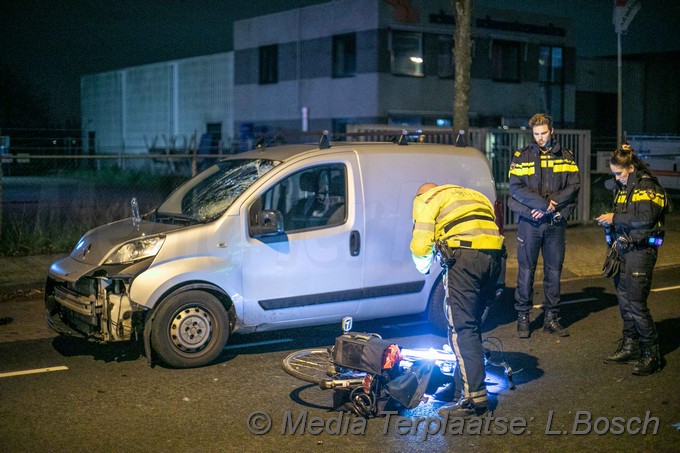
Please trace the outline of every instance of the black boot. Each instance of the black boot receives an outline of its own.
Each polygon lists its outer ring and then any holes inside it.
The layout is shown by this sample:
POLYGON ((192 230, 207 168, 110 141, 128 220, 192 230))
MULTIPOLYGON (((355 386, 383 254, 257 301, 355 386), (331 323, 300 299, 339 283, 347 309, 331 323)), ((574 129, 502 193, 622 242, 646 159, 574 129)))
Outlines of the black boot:
POLYGON ((641 353, 642 357, 640 359, 635 365, 632 372, 635 375, 649 375, 660 370, 661 366, 661 361, 659 349, 659 344, 641 344, 641 353))
POLYGON ((528 312, 520 312, 518 314, 517 329, 517 333, 519 338, 530 338, 530 318, 528 312))
POLYGON ((626 337, 621 338, 619 341, 619 346, 615 352, 607 356, 604 362, 610 364, 624 364, 637 362, 640 358, 639 340, 626 337))
POLYGON ((545 314, 544 326, 543 328, 544 332, 562 337, 570 336, 569 334, 560 324, 557 318, 557 313, 547 312, 545 314))
POLYGON ((488 408, 486 403, 475 404, 472 398, 461 397, 457 402, 448 404, 441 407, 438 412, 442 417, 450 417, 454 418, 458 417, 466 419, 475 416, 481 416, 488 412, 488 408))

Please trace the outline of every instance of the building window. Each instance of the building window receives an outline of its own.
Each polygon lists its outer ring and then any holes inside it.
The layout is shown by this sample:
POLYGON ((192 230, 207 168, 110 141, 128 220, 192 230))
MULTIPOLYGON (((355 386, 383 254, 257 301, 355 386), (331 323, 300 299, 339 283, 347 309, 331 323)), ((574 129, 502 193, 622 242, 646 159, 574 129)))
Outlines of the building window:
POLYGON ((492 44, 492 52, 491 71, 492 79, 496 81, 511 82, 520 82, 520 43, 516 42, 494 40, 492 44))
POLYGON ((223 123, 220 122, 216 123, 207 123, 206 127, 206 131, 212 138, 215 142, 216 143, 220 142, 222 139, 222 124, 223 123))
POLYGON ((388 125, 395 126, 409 127, 410 126, 423 126, 423 120, 422 116, 416 115, 408 116, 410 115, 390 115, 388 118, 388 125))
POLYGON ((392 31, 391 36, 391 52, 392 74, 399 75, 403 75, 420 77, 424 75, 423 68, 422 33, 399 31, 392 31))
POLYGON ((272 84, 278 82, 278 49, 277 45, 270 45, 268 46, 263 46, 259 48, 259 84, 272 84))
POLYGON ((556 123, 563 122, 564 67, 563 62, 563 48, 557 47, 541 46, 539 54, 539 81, 541 92, 542 110, 550 113, 556 123))
POLYGON ((332 132, 335 137, 336 141, 347 141, 347 126, 354 123, 351 118, 332 118, 332 132))
POLYGON ((446 35, 440 35, 438 38, 438 74, 439 78, 455 78, 455 62, 453 50, 454 50, 454 40, 452 36, 446 35))
POLYGON ((333 59, 332 63, 333 67, 333 77, 347 77, 356 75, 356 33, 349 33, 340 35, 333 36, 333 47, 332 51, 333 59))

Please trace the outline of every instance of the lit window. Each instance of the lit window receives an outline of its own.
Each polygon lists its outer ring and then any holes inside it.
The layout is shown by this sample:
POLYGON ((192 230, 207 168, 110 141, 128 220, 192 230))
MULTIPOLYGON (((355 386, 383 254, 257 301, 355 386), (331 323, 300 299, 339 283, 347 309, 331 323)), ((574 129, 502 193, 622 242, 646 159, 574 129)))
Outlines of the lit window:
POLYGON ((391 38, 391 47, 392 73, 397 75, 420 76, 424 75, 423 70, 422 33, 399 31, 392 31, 391 38))

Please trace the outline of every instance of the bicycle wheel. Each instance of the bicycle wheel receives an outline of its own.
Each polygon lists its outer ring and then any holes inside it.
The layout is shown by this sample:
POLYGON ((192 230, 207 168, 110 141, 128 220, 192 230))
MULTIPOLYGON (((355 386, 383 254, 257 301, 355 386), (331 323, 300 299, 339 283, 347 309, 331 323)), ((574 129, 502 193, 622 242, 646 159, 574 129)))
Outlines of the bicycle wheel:
POLYGON ((325 349, 319 349, 313 348, 293 352, 283 359, 282 364, 282 369, 292 376, 303 381, 318 384, 323 380, 327 379, 335 374, 335 368, 333 364, 330 360, 329 352, 325 349))

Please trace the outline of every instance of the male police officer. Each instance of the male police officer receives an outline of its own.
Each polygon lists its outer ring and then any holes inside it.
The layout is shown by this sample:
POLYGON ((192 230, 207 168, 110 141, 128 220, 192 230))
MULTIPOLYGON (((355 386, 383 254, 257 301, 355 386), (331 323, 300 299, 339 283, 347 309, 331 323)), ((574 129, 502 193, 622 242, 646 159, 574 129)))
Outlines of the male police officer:
POLYGON ((453 185, 438 186, 433 183, 426 183, 419 188, 413 203, 413 216, 414 224, 410 246, 417 269, 423 273, 428 273, 434 258, 434 243, 447 248, 441 255, 450 255, 446 273, 447 313, 451 345, 458 361, 455 377, 461 396, 457 402, 443 406, 440 410, 441 416, 468 417, 487 413, 487 392, 485 386, 484 352, 481 340, 481 319, 487 299, 493 297, 497 280, 500 273, 501 251, 504 239, 496 225, 493 206, 484 195, 471 189, 453 185))
POLYGON ((515 295, 518 318, 517 330, 519 338, 528 338, 530 334, 529 312, 533 303, 533 286, 539 251, 542 251, 544 266, 544 332, 561 336, 569 336, 558 320, 560 297, 560 279, 565 255, 566 235, 566 220, 573 211, 580 187, 578 168, 571 151, 561 147, 553 137, 554 132, 551 116, 539 113, 533 116, 529 122, 536 143, 530 145, 514 153, 509 172, 510 198, 507 205, 520 217, 517 235, 518 279, 515 295))

